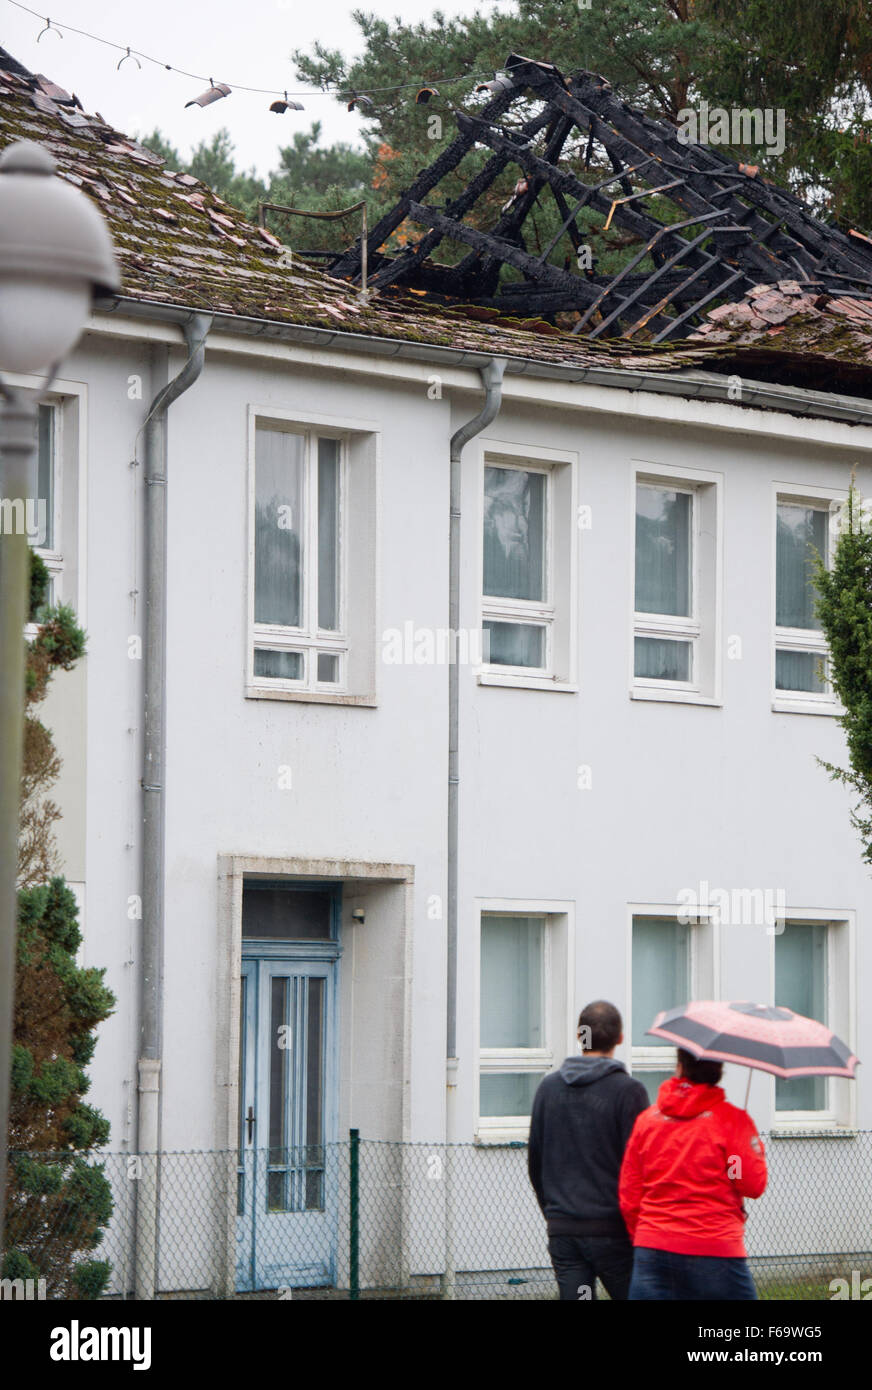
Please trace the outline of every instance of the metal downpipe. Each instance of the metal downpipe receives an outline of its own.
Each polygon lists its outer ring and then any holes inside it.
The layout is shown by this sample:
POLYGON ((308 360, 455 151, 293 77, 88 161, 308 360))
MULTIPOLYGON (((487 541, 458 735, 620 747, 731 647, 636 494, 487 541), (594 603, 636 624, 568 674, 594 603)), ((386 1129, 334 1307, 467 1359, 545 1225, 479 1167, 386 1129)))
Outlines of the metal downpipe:
POLYGON ((450 445, 449 613, 450 655, 448 671, 449 689, 449 738, 448 757, 446 951, 447 963, 446 1100, 446 1162, 445 1167, 446 1229, 445 1271, 442 1281, 442 1298, 453 1298, 455 1286, 455 1206, 454 1157, 452 1146, 456 1143, 457 1019, 459 790, 459 694, 458 633, 460 617, 461 542, 461 457, 464 447, 496 418, 502 403, 502 384, 507 362, 506 358, 494 358, 479 370, 486 395, 482 409, 453 435, 450 445))
POLYGON ((157 1156, 159 1136, 162 1011, 161 985, 164 926, 165 820, 164 772, 165 732, 167 569, 167 458, 166 417, 169 406, 197 380, 204 366, 206 340, 213 316, 194 313, 182 327, 189 355, 179 374, 155 395, 143 425, 145 473, 145 625, 142 894, 143 901, 140 990, 140 1042, 138 1068, 137 1146, 141 1169, 137 1184, 135 1264, 136 1299, 153 1299, 155 1290, 157 1239, 157 1156))

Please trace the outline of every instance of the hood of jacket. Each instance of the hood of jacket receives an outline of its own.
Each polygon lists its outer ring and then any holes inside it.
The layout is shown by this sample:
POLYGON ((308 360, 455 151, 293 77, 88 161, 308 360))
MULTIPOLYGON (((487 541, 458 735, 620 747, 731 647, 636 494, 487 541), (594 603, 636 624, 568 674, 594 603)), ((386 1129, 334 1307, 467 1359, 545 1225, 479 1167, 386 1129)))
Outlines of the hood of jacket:
POLYGON ((662 1113, 675 1118, 693 1118, 707 1110, 711 1110, 725 1100, 725 1092, 721 1087, 693 1083, 682 1078, 672 1077, 661 1084, 658 1094, 657 1106, 662 1113))
POLYGON ((559 1069, 559 1074, 565 1083, 572 1086, 583 1086, 593 1084, 612 1072, 625 1070, 623 1063, 608 1057, 590 1057, 580 1055, 567 1057, 559 1069))

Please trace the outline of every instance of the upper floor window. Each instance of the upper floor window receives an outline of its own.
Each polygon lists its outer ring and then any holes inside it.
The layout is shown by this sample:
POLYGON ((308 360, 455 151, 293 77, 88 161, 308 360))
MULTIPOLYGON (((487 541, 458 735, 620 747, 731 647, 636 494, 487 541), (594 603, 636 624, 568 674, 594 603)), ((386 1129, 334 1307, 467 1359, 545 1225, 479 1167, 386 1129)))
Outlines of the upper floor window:
POLYGON ((554 608, 551 592, 549 541, 550 481, 548 471, 508 465, 486 465, 484 472, 483 616, 485 660, 492 666, 541 675, 550 671, 554 608))
POLYGON ((717 640, 720 551, 718 493, 719 475, 663 468, 661 476, 638 472, 635 481, 635 528, 632 693, 637 697, 715 702, 718 695, 719 662, 717 640))
POLYGON ((690 489, 638 482, 636 491, 635 586, 636 629, 634 647, 634 673, 636 678, 691 684, 696 670, 695 647, 699 634, 694 577, 694 496, 690 489))
POLYGON ((485 451, 482 478, 481 628, 482 632, 480 683, 538 689, 575 690, 576 668, 577 559, 579 526, 576 522, 577 453, 501 442, 497 449, 485 451))
POLYGON ((799 697, 802 702, 833 704, 833 697, 827 671, 828 660, 826 642, 815 612, 816 600, 813 565, 815 553, 828 563, 830 542, 830 509, 828 504, 779 497, 777 504, 775 600, 775 690, 777 698, 788 699, 799 697))
POLYGON ((287 688, 342 690, 346 682, 347 639, 345 633, 343 578, 344 445, 341 439, 313 431, 297 431, 259 425, 256 430, 254 501, 254 595, 252 673, 255 682, 276 682, 287 688))

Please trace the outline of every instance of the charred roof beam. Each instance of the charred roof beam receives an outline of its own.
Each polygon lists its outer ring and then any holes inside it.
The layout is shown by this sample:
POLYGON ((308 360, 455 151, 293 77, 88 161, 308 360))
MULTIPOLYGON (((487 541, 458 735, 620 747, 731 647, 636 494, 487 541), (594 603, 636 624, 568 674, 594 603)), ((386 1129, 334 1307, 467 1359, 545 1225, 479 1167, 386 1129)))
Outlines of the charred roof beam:
POLYGON ((442 231, 445 236, 465 242, 475 251, 492 256, 514 267, 534 280, 563 289, 572 301, 588 302, 595 297, 596 291, 588 281, 568 274, 549 264, 543 264, 535 257, 517 247, 486 232, 453 222, 438 209, 412 202, 408 214, 412 219, 442 231))
MULTIPOLYGON (((371 255, 379 249, 405 218, 405 205, 408 201, 417 200, 426 195, 445 175, 453 170, 472 146, 473 140, 462 131, 428 169, 423 170, 395 207, 380 219, 368 235, 368 251, 371 255)), ((483 109, 482 115, 489 119, 496 119, 505 112, 518 94, 516 88, 508 88, 495 96, 483 109)), ((340 277, 353 275, 359 271, 361 247, 359 238, 355 244, 334 266, 333 274, 340 277)))
MULTIPOLYGON (((371 287, 378 289, 405 278, 414 273, 421 263, 443 240, 443 233, 432 230, 414 246, 402 252, 384 265, 383 269, 369 280, 371 287)), ((507 153, 493 156, 472 180, 462 194, 446 206, 446 215, 458 220, 475 204, 480 196, 491 186, 510 160, 511 156, 507 153)), ((524 143, 549 125, 553 121, 552 113, 547 110, 528 120, 518 133, 512 132, 507 137, 511 142, 524 143)), ((337 266, 335 273, 340 273, 337 266)))

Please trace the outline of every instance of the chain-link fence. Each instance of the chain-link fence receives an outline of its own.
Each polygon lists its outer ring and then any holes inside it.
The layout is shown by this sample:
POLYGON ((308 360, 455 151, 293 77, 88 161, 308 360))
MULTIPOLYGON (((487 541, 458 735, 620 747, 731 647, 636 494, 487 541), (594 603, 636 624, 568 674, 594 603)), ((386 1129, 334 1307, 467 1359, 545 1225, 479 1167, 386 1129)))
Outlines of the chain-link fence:
MULTIPOLYGON (((111 1214, 95 1247, 90 1242, 94 1219, 59 1186, 38 1177, 42 1168, 70 1162, 70 1155, 10 1155, 15 1196, 7 1211, 7 1251, 18 1251, 10 1272, 57 1267, 59 1261, 107 1260, 110 1268, 103 1295, 118 1298, 240 1298, 555 1299, 557 1292, 547 1252, 545 1227, 526 1174, 526 1144, 407 1144, 360 1139, 353 1130, 348 1140, 308 1149, 91 1156, 111 1194, 111 1214), (28 1181, 15 1184, 19 1170, 28 1181)), ((851 1297, 872 1274, 872 1132, 768 1138, 769 1185, 762 1199, 748 1203, 747 1244, 759 1297, 781 1299, 851 1297)), ((6 1280, 1 1297, 58 1297, 59 1285, 14 1287, 6 1280)))

